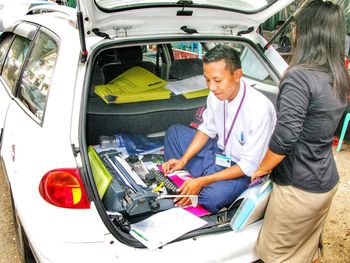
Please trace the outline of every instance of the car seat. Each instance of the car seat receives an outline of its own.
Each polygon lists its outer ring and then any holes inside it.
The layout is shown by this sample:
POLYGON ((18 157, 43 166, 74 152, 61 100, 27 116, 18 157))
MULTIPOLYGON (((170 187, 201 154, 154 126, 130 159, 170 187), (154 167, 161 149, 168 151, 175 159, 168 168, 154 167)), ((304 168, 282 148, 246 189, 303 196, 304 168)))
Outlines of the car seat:
POLYGON ((121 48, 117 50, 119 61, 117 62, 107 64, 103 66, 103 72, 105 79, 106 83, 107 83, 122 73, 135 66, 140 66, 144 68, 153 73, 155 73, 155 64, 150 61, 143 61, 143 52, 141 46, 134 46, 130 47, 121 48))
POLYGON ((101 68, 98 64, 95 64, 93 68, 93 70, 91 82, 90 91, 89 95, 90 97, 95 96, 94 90, 96 85, 101 85, 105 84, 105 80, 104 75, 101 68))
POLYGON ((203 63, 201 59, 197 58, 187 58, 189 59, 184 59, 174 60, 171 65, 169 75, 169 79, 173 79, 180 80, 199 75, 203 75, 203 63))

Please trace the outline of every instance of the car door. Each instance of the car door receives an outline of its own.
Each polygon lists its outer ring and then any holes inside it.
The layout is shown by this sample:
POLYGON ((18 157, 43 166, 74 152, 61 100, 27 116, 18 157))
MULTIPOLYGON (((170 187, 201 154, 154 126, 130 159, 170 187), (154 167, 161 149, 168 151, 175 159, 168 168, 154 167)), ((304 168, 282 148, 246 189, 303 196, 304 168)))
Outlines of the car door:
MULTIPOLYGON (((57 38, 52 38, 51 35, 41 30, 37 32, 38 27, 34 26, 36 31, 32 38, 32 40, 17 34, 12 45, 16 44, 16 39, 22 40, 18 43, 27 43, 19 48, 21 51, 28 49, 25 53, 24 62, 15 78, 13 80, 13 66, 10 62, 4 65, 4 78, 10 84, 14 82, 15 89, 12 102, 9 104, 4 125, 3 142, 1 151, 1 155, 6 173, 9 179, 14 197, 18 192, 23 196, 28 196, 23 193, 29 192, 34 199, 33 190, 38 188, 38 182, 43 175, 48 162, 41 161, 47 154, 49 147, 47 140, 51 139, 43 131, 44 118, 49 89, 56 61, 58 49, 57 38), (36 158, 28 158, 31 156, 36 156, 36 158), (37 160, 38 163, 32 163, 37 160)), ((24 23, 22 27, 32 28, 33 25, 24 23)), ((38 197, 39 199, 39 193, 36 191, 38 197)), ((11 46, 9 56, 11 55, 11 46)))
MULTIPOLYGON (((29 51, 31 42, 35 35, 38 27, 27 24, 19 24, 11 30, 2 34, 0 48, 0 97, 0 111, 1 143, 1 147, 3 142, 5 121, 7 117, 8 109, 16 95, 18 82, 20 78, 22 69, 29 51)), ((3 151, 1 155, 3 157, 3 151)))
POLYGON ((17 83, 21 73, 22 68, 29 50, 30 44, 37 30, 36 26, 25 24, 20 24, 15 27, 13 31, 9 31, 2 34, 0 44, 0 117, 1 139, 2 140, 4 123, 9 106, 17 91, 17 83))
MULTIPOLYGON (((1 74, 0 79, 0 126, 1 132, 0 134, 2 134, 3 126, 7 110, 9 105, 12 100, 13 96, 13 90, 9 87, 1 74)), ((9 32, 5 34, 2 34, 0 42, 0 72, 2 72, 2 70, 3 66, 8 54, 9 48, 13 40, 14 36, 12 32, 9 32)))

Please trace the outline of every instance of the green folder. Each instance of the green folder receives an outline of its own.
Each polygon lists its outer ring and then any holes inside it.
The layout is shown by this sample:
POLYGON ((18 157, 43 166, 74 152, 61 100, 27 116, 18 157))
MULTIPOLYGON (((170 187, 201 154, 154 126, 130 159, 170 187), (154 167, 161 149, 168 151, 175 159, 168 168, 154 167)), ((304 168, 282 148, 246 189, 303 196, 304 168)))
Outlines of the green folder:
POLYGON ((90 164, 92 169, 94 179, 100 198, 102 199, 106 191, 109 186, 112 179, 112 177, 105 166, 100 158, 92 146, 88 146, 88 155, 90 160, 90 164))

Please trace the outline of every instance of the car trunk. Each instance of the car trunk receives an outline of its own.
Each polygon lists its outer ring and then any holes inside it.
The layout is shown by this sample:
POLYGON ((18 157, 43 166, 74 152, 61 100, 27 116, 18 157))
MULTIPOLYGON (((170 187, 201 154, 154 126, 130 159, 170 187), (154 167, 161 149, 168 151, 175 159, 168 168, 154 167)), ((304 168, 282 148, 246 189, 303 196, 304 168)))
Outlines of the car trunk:
MULTIPOLYGON (((132 223, 139 222, 156 214, 173 208, 173 199, 158 199, 160 195, 172 194, 170 187, 166 187, 166 181, 162 181, 153 169, 163 159, 162 152, 156 151, 148 154, 136 153, 146 169, 137 170, 135 166, 135 159, 130 158, 117 147, 120 142, 120 135, 139 136, 152 140, 156 137, 162 141, 165 132, 171 125, 181 124, 195 129, 201 122, 201 115, 206 105, 206 93, 193 95, 187 98, 182 94, 176 95, 172 91, 169 98, 158 99, 150 98, 138 102, 118 103, 108 103, 96 94, 95 90, 127 72, 136 68, 143 68, 170 84, 184 82, 191 87, 191 80, 194 86, 198 86, 196 82, 198 77, 203 78, 201 56, 216 43, 230 44, 241 54, 241 59, 248 62, 242 63, 248 74, 244 76, 244 80, 261 91, 274 102, 276 98, 276 81, 278 74, 268 62, 266 56, 262 54, 259 46, 246 39, 240 38, 212 38, 199 41, 196 37, 180 39, 177 37, 172 39, 152 41, 148 40, 147 43, 133 43, 123 47, 118 44, 107 46, 96 51, 91 73, 86 74, 92 77, 89 81, 90 87, 87 103, 85 123, 85 133, 86 149, 89 153, 89 183, 92 187, 91 193, 101 216, 110 232, 119 240, 129 245, 137 247, 144 246, 130 235, 122 218, 132 223), (137 185, 132 190, 122 182, 125 178, 117 178, 119 173, 128 178, 136 175, 131 171, 136 171, 137 178, 130 179, 137 185), (252 76, 251 63, 260 65, 259 74, 252 76), (113 158, 119 153, 117 164, 109 164, 113 158), (149 162, 153 162, 154 166, 148 167, 149 162), (256 60, 250 60, 252 55, 256 60), (140 187, 141 183, 147 186, 140 187)), ((242 200, 238 201, 214 214, 203 214, 200 218, 206 221, 206 225, 180 236, 175 240, 181 240, 205 234, 231 231, 230 222, 242 200)), ((130 76, 137 78, 137 74, 130 76)), ((135 153, 129 154, 133 157, 135 153)))

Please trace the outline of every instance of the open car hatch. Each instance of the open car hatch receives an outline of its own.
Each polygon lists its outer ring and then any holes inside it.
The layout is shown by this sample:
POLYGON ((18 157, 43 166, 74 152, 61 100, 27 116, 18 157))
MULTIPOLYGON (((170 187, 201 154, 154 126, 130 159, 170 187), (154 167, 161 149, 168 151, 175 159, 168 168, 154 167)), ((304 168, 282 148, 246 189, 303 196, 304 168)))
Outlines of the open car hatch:
POLYGON ((260 24, 292 2, 294 0, 266 0, 252 1, 248 0, 216 1, 209 0, 187 1, 165 1, 139 0, 129 1, 93 0, 80 1, 80 6, 84 21, 85 36, 94 36, 96 32, 102 32, 112 38, 120 36, 138 36, 168 34, 185 34, 189 33, 210 34, 226 34, 229 32, 234 35, 241 31, 245 31, 252 27, 255 31, 260 24))

